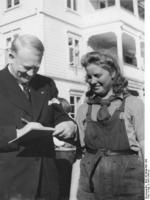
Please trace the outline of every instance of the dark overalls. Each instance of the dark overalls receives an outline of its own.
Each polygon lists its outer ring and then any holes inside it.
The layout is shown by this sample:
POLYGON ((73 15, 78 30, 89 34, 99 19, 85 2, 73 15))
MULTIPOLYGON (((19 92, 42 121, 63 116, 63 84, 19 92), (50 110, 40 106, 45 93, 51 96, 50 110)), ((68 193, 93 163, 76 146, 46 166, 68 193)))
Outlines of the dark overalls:
POLYGON ((96 121, 92 121, 91 116, 92 105, 89 105, 87 114, 86 123, 85 138, 86 152, 84 157, 81 162, 81 172, 79 184, 78 195, 78 200, 144 200, 144 170, 143 163, 139 159, 137 152, 132 151, 130 148, 125 126, 124 120, 120 118, 120 113, 124 112, 125 99, 124 99, 120 108, 115 111, 109 120, 108 120, 103 123, 96 121))

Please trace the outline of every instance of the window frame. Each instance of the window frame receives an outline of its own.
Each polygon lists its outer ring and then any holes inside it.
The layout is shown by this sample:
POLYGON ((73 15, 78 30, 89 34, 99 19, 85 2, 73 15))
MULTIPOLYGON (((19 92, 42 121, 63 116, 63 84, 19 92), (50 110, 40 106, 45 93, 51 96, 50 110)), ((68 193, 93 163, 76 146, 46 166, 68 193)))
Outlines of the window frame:
POLYGON ((99 10, 100 9, 101 10, 105 9, 109 7, 115 6, 116 2, 116 0, 113 0, 113 4, 110 4, 109 0, 97 0, 96 3, 96 9, 99 10), (101 5, 104 4, 104 7, 101 5))
POLYGON ((142 71, 145 71, 145 42, 144 41, 140 41, 140 49, 141 63, 141 67, 142 71))
POLYGON ((67 8, 68 9, 74 12, 78 12, 78 0, 67 0, 66 6, 67 8))
POLYGON ((68 32, 67 35, 67 41, 68 49, 69 61, 68 59, 69 63, 69 66, 72 67, 78 67, 76 68, 80 67, 80 57, 81 41, 81 36, 77 34, 70 32, 68 32), (72 44, 68 44, 71 42, 72 39, 72 44))
POLYGON ((133 0, 128 1, 131 3, 132 4, 130 4, 132 8, 130 10, 129 7, 125 6, 128 5, 125 3, 128 3, 124 0, 120 0, 120 6, 123 10, 124 9, 129 12, 133 14, 134 14, 134 5, 133 0))
POLYGON ((69 96, 69 102, 71 106, 71 110, 70 115, 73 119, 75 119, 79 105, 79 101, 80 101, 83 95, 83 92, 81 91, 70 91, 69 96), (72 97, 74 98, 74 102, 72 104, 71 100, 71 96, 72 97), (72 111, 72 107, 74 107, 74 112, 72 111))
POLYGON ((10 51, 11 43, 16 36, 20 34, 20 28, 13 30, 8 33, 3 34, 5 35, 5 63, 8 63, 9 59, 9 55, 10 51), (8 41, 9 40, 11 41, 8 41))
POLYGON ((20 0, 11 0, 7 0, 6 4, 6 8, 7 10, 12 9, 19 6, 20 4, 20 0), (15 2, 17 1, 18 3, 15 2), (10 7, 9 5, 10 2, 10 7))
POLYGON ((138 66, 137 59, 138 61, 137 54, 136 43, 136 39, 131 35, 125 32, 123 32, 122 35, 122 45, 123 49, 122 47, 123 62, 126 66, 127 65, 134 67, 134 68, 138 68, 138 66), (124 45, 128 43, 124 40, 130 40, 130 49, 129 47, 127 48, 128 47, 124 45))

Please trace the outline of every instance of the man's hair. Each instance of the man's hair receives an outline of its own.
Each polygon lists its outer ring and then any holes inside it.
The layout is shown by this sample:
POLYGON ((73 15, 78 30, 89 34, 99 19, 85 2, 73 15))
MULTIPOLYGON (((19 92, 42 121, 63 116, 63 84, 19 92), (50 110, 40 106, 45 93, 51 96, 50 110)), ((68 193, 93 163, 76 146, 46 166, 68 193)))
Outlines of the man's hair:
POLYGON ((27 34, 23 34, 25 35, 20 35, 16 36, 12 42, 10 50, 16 53, 17 53, 17 52, 21 46, 22 47, 33 48, 33 49, 38 50, 36 51, 40 53, 39 54, 42 58, 44 51, 44 47, 42 43, 39 39, 39 38, 33 35, 27 34))
MULTIPOLYGON (((81 60, 81 65, 85 68, 87 68, 89 64, 94 64, 101 67, 110 72, 110 75, 113 72, 115 72, 115 76, 113 82, 113 91, 116 95, 119 94, 124 93, 126 86, 127 88, 128 82, 125 77, 122 76, 120 68, 116 59, 111 55, 107 53, 102 53, 98 51, 92 51, 94 52, 90 52, 84 55, 81 60)), ((91 96, 92 95, 92 91, 88 91, 88 93, 87 94, 91 96)))

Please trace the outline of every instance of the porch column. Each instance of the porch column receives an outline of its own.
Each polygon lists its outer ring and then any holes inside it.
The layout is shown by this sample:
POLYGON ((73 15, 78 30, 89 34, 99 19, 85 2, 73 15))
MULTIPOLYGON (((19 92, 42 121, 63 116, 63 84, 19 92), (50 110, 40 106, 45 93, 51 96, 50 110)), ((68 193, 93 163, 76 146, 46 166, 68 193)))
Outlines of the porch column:
POLYGON ((141 70, 142 69, 141 62, 141 52, 140 39, 138 35, 135 40, 136 48, 136 54, 137 64, 137 68, 141 70))
POLYGON ((123 45, 122 40, 122 31, 121 27, 119 27, 116 33, 117 35, 117 50, 118 62, 122 72, 123 72, 123 62, 124 64, 123 57, 123 47, 122 43, 123 45))
POLYGON ((116 0, 115 3, 116 1, 116 7, 120 8, 120 0, 116 0))
POLYGON ((139 16, 138 11, 138 1, 137 0, 133 0, 133 7, 135 16, 138 17, 139 16))

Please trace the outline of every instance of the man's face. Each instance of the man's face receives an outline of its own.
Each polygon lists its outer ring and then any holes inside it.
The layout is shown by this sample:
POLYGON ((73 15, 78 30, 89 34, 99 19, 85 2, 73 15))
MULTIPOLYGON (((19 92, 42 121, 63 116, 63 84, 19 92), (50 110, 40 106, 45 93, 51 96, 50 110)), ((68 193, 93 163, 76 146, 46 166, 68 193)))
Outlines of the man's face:
POLYGON ((20 83, 28 83, 32 78, 38 71, 40 66, 42 57, 37 50, 32 48, 20 47, 17 52, 18 53, 13 52, 12 55, 12 62, 11 69, 14 76, 18 81, 20 83))

